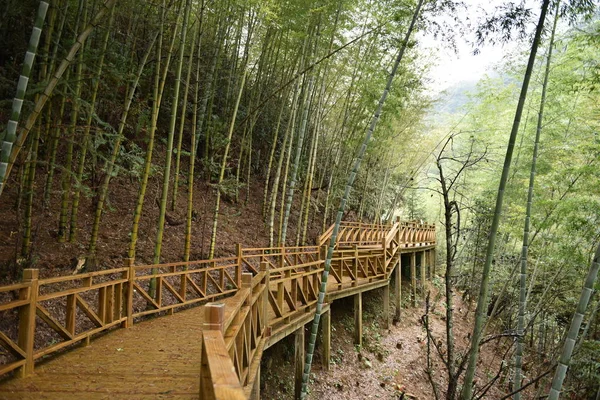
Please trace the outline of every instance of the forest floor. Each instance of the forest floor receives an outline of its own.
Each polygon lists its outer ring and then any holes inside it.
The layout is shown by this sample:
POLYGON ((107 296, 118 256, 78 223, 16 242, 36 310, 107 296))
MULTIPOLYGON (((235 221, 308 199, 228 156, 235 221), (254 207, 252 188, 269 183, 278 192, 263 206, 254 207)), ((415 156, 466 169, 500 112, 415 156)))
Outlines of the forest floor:
MULTIPOLYGON (((403 307, 400 321, 384 330, 381 309, 383 290, 379 289, 363 294, 363 348, 353 344, 353 303, 351 298, 337 300, 331 306, 332 317, 331 362, 330 371, 325 371, 322 364, 321 348, 318 343, 312 371, 308 398, 313 400, 324 399, 354 400, 371 399, 436 399, 426 372, 427 358, 427 346, 426 333, 421 318, 425 313, 423 302, 416 307, 408 307, 409 299, 403 297, 403 307)), ((266 351, 263 357, 261 397, 268 400, 293 398, 294 388, 293 377, 294 371, 294 336, 290 336, 266 351)), ((455 298, 455 312, 454 335, 457 350, 462 353, 468 349, 469 342, 468 337, 472 331, 473 312, 468 310, 468 306, 458 294, 455 298)), ((445 343, 445 311, 442 300, 437 298, 442 282, 437 278, 427 287, 431 292, 431 308, 429 318, 432 334, 438 342, 445 343)), ((497 374, 503 355, 503 348, 493 342, 482 347, 477 377, 479 382, 487 382, 497 374)), ((443 398, 447 383, 446 371, 432 343, 431 356, 433 367, 433 378, 443 398)), ((505 393, 506 385, 495 384, 482 398, 487 399, 500 399, 505 393)), ((403 282, 403 289, 409 287, 409 282, 403 282)))
MULTIPOLYGON (((0 198, 0 285, 18 279, 20 267, 39 268, 41 278, 73 274, 78 259, 87 257, 96 200, 82 192, 77 221, 77 237, 72 243, 58 243, 58 227, 61 208, 60 171, 57 171, 48 204, 44 204, 41 190, 36 191, 33 210, 32 247, 31 256, 26 261, 18 256, 21 245, 23 205, 18 201, 18 184, 13 180, 0 198)), ((239 191, 239 201, 222 196, 214 257, 224 257, 234 255, 236 246, 239 242, 245 247, 266 247, 269 243, 269 229, 262 216, 264 181, 251 182, 249 190, 245 185, 239 191)), ((121 267, 127 255, 134 212, 139 186, 138 181, 127 177, 119 176, 112 179, 100 227, 97 248, 97 266, 92 269, 105 269, 121 267)), ((199 178, 194 186, 191 260, 206 259, 208 256, 215 200, 215 189, 199 178)), ((162 180, 162 174, 154 174, 149 180, 140 225, 136 250, 135 265, 153 264, 162 180)), ((187 207, 187 178, 181 177, 175 210, 168 208, 161 257, 161 262, 183 261, 187 207)), ((321 233, 323 220, 322 214, 311 207, 306 240, 311 245, 321 233)), ((291 213, 288 231, 288 244, 295 240, 302 188, 297 188, 291 213)), ((36 186, 43 189, 46 177, 44 168, 39 168, 36 177, 36 186)), ((324 195, 319 191, 313 191, 312 202, 324 201, 324 195)), ((279 223, 279 213, 275 213, 275 242, 279 223)), ((187 171, 186 162, 182 159, 182 170, 187 171)), ((159 166, 161 160, 154 160, 159 166)))

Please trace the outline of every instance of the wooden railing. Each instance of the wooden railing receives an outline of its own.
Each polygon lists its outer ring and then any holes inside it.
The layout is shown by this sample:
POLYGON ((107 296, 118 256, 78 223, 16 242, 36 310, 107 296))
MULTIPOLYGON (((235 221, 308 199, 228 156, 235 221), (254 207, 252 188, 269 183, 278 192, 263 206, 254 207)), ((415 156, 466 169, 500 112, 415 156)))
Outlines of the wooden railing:
POLYGON ((251 273, 244 273, 242 277, 242 288, 232 299, 233 305, 226 308, 223 303, 210 303, 205 306, 205 320, 202 335, 202 345, 200 383, 200 400, 219 399, 245 399, 251 397, 253 391, 259 390, 260 362, 268 333, 267 324, 268 267, 265 263, 260 273, 253 277, 251 273))
MULTIPOLYGON (((260 342, 268 330, 284 326, 295 316, 313 307, 317 300, 325 258, 327 235, 331 235, 332 227, 319 240, 321 246, 259 248, 243 248, 238 244, 235 256, 211 260, 134 266, 132 259, 126 259, 122 268, 47 279, 38 279, 38 271, 33 269, 24 270, 22 283, 0 287, 0 318, 15 321, 15 330, 0 334, 0 375, 17 369, 20 377, 33 373, 35 361, 80 341, 88 342, 93 335, 117 327, 131 327, 137 318, 158 313, 173 313, 177 308, 233 296, 243 298, 237 311, 227 311, 231 317, 222 329, 228 353, 238 373, 239 386, 247 389, 254 376, 248 369, 262 349, 260 342), (245 270, 254 275, 251 281, 245 270)), ((390 226, 345 223, 331 263, 331 280, 341 289, 356 287, 361 280, 367 282, 389 279, 389 272, 401 249, 435 246, 435 225, 397 222, 390 226)))
MULTIPOLYGON (((368 245, 376 245, 381 243, 381 239, 386 236, 387 232, 392 228, 392 225, 384 224, 368 224, 357 222, 349 222, 343 221, 340 226, 337 237, 336 244, 339 247, 357 245, 361 246, 368 245)), ((332 235, 334 226, 332 225, 318 238, 317 243, 320 246, 327 245, 332 235)))

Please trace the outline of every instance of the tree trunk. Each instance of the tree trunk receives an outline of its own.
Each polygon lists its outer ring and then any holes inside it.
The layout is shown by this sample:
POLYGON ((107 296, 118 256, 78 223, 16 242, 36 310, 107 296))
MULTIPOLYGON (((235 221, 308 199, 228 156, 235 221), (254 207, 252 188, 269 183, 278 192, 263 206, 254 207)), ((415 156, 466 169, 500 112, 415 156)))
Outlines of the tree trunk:
MULTIPOLYGON (((22 131, 14 141, 8 132, 0 157, 0 196, 6 181, 20 151, 36 121, 43 107, 48 99, 52 94, 54 89, 62 76, 87 38, 94 29, 115 4, 116 0, 106 0, 94 18, 79 35, 51 79, 45 87, 43 92, 35 104, 33 110, 26 120, 25 125, 22 131), (12 145, 12 151, 10 146, 8 145, 12 145)), ((32 55, 27 57, 33 61, 33 57, 35 53, 27 52, 32 55)), ((20 111, 20 103, 16 110, 20 111)), ((26 88, 20 87, 18 91, 26 88)), ((36 40, 36 48, 39 40, 36 40)), ((31 64, 26 61, 25 65, 31 64)), ((14 129, 16 133, 16 123, 14 129)), ((27 72, 29 75, 29 68, 27 72)))
POLYGON ((520 281, 519 307, 517 327, 517 339, 515 357, 515 376, 513 389, 518 392, 512 398, 516 400, 521 400, 521 392, 517 390, 521 389, 522 372, 522 365, 523 345, 526 305, 527 281, 527 261, 529 241, 529 232, 532 206, 534 185, 539 144, 542 128, 545 102, 549 76, 550 72, 552 51, 554 44, 554 37, 559 16, 558 7, 557 8, 549 44, 540 102, 531 167, 523 235, 521 258, 520 281))
POLYGON ((306 398, 310 373, 320 318, 326 290, 328 277, 336 241, 345 207, 355 178, 360 166, 361 162, 374 130, 380 117, 382 109, 403 56, 423 4, 424 0, 419 0, 407 32, 387 81, 385 89, 380 99, 362 144, 359 150, 352 170, 350 173, 344 194, 341 200, 329 245, 324 265, 316 308, 306 355, 306 360, 302 380, 302 385, 301 398, 306 398))
POLYGON ((462 399, 471 399, 473 395, 473 385, 483 327, 485 323, 488 299, 490 271, 493 258, 495 241, 501 214, 505 188, 509 173, 516 137, 518 131, 529 84, 531 77, 537 51, 540 41, 548 6, 550 0, 544 0, 542 7, 533 42, 528 63, 523 82, 506 153, 502 175, 500 181, 492 224, 490 232, 486 255, 486 260, 482 272, 482 278, 475 316, 475 321, 469 353, 469 360, 463 385, 462 394, 462 399))
MULTIPOLYGON (((165 165, 163 176, 163 183, 160 204, 156 241, 154 251, 153 264, 160 264, 164 229, 169 189, 170 173, 174 140, 178 109, 179 94, 181 83, 181 79, 185 46, 189 16, 191 5, 191 0, 186 0, 181 33, 181 44, 179 49, 178 62, 173 94, 173 99, 167 144, 165 165)), ((148 293, 150 297, 154 298, 156 294, 156 279, 151 279, 148 293)), ((156 273, 158 269, 153 269, 151 273, 156 273)))
POLYGON ((564 345, 552 383, 550 391, 548 396, 548 400, 558 400, 571 358, 577 339, 581 325, 591 296, 594 290, 594 286, 600 267, 600 245, 598 245, 590 268, 582 290, 577 308, 573 316, 569 330, 565 339, 564 345))
POLYGON ((10 171, 10 157, 13 150, 13 145, 17 139, 17 127, 20 116, 22 106, 31 73, 47 11, 49 6, 46 1, 40 1, 38 8, 34 25, 22 69, 17 86, 17 93, 13 100, 11 116, 6 129, 6 134, 0 137, 2 141, 2 146, 0 149, 0 195, 1 195, 10 171))

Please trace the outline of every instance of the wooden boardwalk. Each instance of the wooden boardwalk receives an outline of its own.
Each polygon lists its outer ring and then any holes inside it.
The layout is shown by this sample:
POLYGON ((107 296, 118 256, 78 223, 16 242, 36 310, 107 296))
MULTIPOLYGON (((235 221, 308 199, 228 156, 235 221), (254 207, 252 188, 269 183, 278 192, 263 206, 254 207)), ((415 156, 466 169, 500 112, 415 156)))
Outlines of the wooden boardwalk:
POLYGON ((37 366, 34 375, 20 379, 13 379, 0 385, 0 399, 126 399, 151 398, 198 399, 199 388, 201 334, 204 313, 202 306, 177 313, 169 317, 161 317, 139 323, 128 329, 120 329, 108 333, 92 341, 89 346, 77 348, 55 357, 37 366))
MULTIPOLYGON (((0 346, 15 354, 16 362, 0 366, 0 372, 16 368, 22 377, 0 380, 0 399, 22 399, 195 398, 239 398, 258 397, 262 351, 293 332, 303 335, 304 325, 312 320, 322 271, 324 245, 302 248, 238 249, 238 256, 227 259, 189 263, 182 269, 177 268, 184 263, 134 267, 130 261, 128 267, 99 274, 40 281, 33 279, 23 284, 3 289, 19 291, 19 300, 0 304, 0 311, 18 307, 20 319, 19 337, 13 340, 0 332, 0 346), (61 336, 63 341, 34 349, 32 338, 40 324, 27 325, 33 309, 38 317, 61 336), (74 319, 77 312, 89 316, 90 326, 77 326, 74 319), (65 298, 65 313, 57 312, 47 304, 65 298), (218 300, 219 305, 188 307, 205 300, 218 300), (157 289, 152 297, 148 284, 152 277, 157 278, 157 289), (142 317, 155 312, 172 314, 149 319, 142 317), (40 287, 60 284, 60 289, 44 290, 40 287), (76 278, 84 284, 64 285, 76 278), (173 314, 181 306, 190 308, 173 314), (28 351, 32 359, 28 364, 28 351)), ((416 252, 421 253, 421 281, 425 276, 425 265, 433 266, 434 228, 427 226, 422 236, 417 235, 421 226, 396 225, 384 227, 346 225, 338 243, 327 288, 327 303, 342 297, 355 296, 355 304, 361 304, 361 293, 379 287, 387 288, 394 271, 396 280, 400 277, 401 254, 409 252, 413 294, 416 294, 416 252)), ((358 341, 362 336, 362 316, 358 315, 356 325, 358 341)), ((330 338, 328 313, 324 319, 324 337, 330 338)), ((320 239, 321 245, 327 240, 327 231, 320 239)), ((389 314, 389 299, 383 305, 389 314)), ((324 353, 330 352, 327 338, 324 353)), ((296 362, 303 363, 303 351, 296 362)))

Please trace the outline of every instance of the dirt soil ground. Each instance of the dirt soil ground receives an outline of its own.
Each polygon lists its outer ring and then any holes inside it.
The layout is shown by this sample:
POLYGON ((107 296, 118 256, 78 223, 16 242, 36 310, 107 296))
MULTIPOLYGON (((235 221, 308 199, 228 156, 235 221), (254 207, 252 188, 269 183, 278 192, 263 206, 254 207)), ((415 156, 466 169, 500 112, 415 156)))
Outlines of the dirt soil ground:
MULTIPOLYGON (((351 298, 338 300, 332 304, 332 327, 331 368, 329 372, 324 370, 321 361, 321 349, 318 345, 311 376, 309 400, 331 399, 348 400, 371 399, 435 399, 432 388, 426 373, 427 357, 426 333, 421 318, 425 312, 423 304, 408 308, 409 299, 403 297, 402 319, 395 325, 391 324, 389 329, 384 329, 381 309, 383 290, 376 290, 363 294, 363 348, 353 345, 353 304, 351 298)), ((263 357, 262 399, 293 399, 294 388, 293 383, 294 341, 292 335, 268 350, 263 357)), ((459 352, 465 352, 469 342, 467 338, 472 329, 473 312, 468 312, 467 305, 461 300, 460 295, 456 297, 454 338, 459 352)), ((477 376, 478 382, 486 383, 497 374, 502 358, 501 348, 489 343, 482 348, 477 376)), ((445 310, 440 299, 435 299, 441 282, 437 279, 427 287, 431 290, 432 308, 430 323, 434 338, 445 347, 445 310)), ((446 371, 431 345, 435 381, 439 389, 440 397, 444 397, 447 383, 446 371)), ((497 399, 503 396, 506 385, 495 384, 482 399, 497 399)), ((403 292, 407 292, 408 282, 403 282, 403 292)))
MULTIPOLYGON (((20 267, 15 264, 15 260, 19 260, 21 268, 39 268, 41 278, 72 274, 78 259, 87 257, 95 208, 94 198, 86 192, 82 194, 79 208, 76 240, 70 243, 58 243, 58 226, 61 204, 61 171, 57 170, 48 204, 43 203, 43 189, 46 177, 46 169, 39 167, 36 176, 36 188, 33 213, 32 246, 31 256, 26 261, 18 256, 21 244, 23 204, 18 201, 18 183, 13 179, 0 198, 0 286, 18 279, 20 267)), ((215 251, 215 257, 225 257, 235 254, 236 243, 241 243, 246 247, 267 247, 269 242, 269 229, 262 216, 264 183, 261 178, 253 177, 249 192, 245 186, 240 189, 238 203, 226 196, 222 197, 215 251)), ((123 176, 112 179, 100 227, 97 249, 97 265, 94 269, 120 268, 127 254, 132 223, 139 185, 138 180, 123 176)), ((197 179, 194 188, 191 259, 206 259, 208 255, 215 197, 215 190, 202 179, 197 179)), ((140 226, 135 261, 135 265, 152 264, 153 260, 162 183, 162 174, 156 173, 149 178, 140 226)), ((185 221, 187 210, 187 178, 183 173, 180 181, 177 204, 173 212, 168 206, 161 258, 161 262, 182 261, 185 241, 185 221)), ((322 213, 312 208, 306 240, 311 244, 322 233, 322 213)), ((301 190, 296 192, 290 218, 288 233, 288 245, 295 241, 301 198, 301 190)), ((156 151, 155 166, 161 165, 164 149, 160 145, 156 151)), ((313 191, 313 201, 324 202, 324 193, 313 191)), ((182 171, 187 171, 187 159, 182 159, 182 171)), ((279 212, 275 217, 276 228, 279 223, 279 212)))

